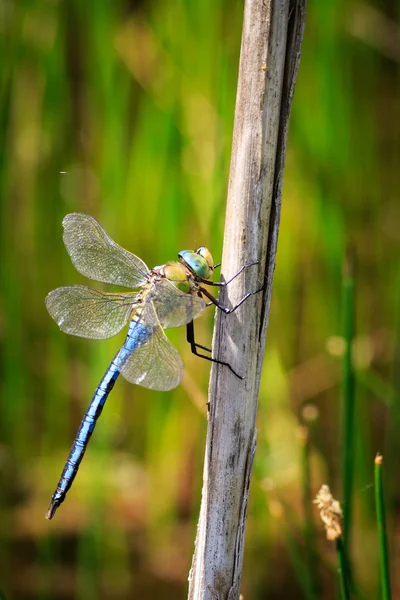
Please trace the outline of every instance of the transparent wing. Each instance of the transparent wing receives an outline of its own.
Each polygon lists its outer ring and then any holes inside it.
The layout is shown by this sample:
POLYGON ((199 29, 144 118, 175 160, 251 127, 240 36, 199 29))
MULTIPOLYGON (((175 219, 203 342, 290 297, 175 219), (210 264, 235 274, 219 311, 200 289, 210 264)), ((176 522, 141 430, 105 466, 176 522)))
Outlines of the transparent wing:
POLYGON ((107 234, 95 218, 82 213, 70 213, 63 220, 64 231, 63 239, 68 252, 75 267, 82 274, 91 279, 125 287, 136 288, 145 282, 149 270, 143 261, 114 242, 107 234))
POLYGON ((144 309, 140 322, 144 322, 153 332, 147 341, 133 352, 121 369, 122 375, 129 381, 138 385, 155 390, 164 391, 170 390, 178 386, 183 376, 183 364, 177 351, 167 338, 161 326, 152 303, 148 301, 144 309))
POLYGON ((200 315, 206 307, 206 303, 203 298, 195 294, 181 292, 178 288, 169 281, 165 279, 160 279, 155 282, 149 293, 148 297, 153 303, 159 320, 163 328, 178 327, 188 323, 200 315))
POLYGON ((73 286, 61 287, 49 293, 45 300, 47 309, 62 331, 71 335, 94 339, 105 339, 116 335, 128 321, 135 303, 138 301, 138 293, 119 293, 121 294, 106 293, 86 286, 77 285, 73 286))

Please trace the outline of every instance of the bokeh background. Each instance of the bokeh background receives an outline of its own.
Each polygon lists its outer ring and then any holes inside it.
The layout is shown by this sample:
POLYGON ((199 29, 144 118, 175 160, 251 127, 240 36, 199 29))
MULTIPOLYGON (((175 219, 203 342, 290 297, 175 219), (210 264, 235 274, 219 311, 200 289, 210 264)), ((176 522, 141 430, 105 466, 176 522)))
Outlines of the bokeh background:
MULTIPOLYGON (((186 369, 183 384, 172 393, 155 393, 119 381, 110 396, 72 490, 53 521, 43 518, 72 440, 97 383, 124 337, 96 343, 61 334, 45 310, 44 297, 57 286, 85 282, 72 266, 62 243, 62 217, 77 210, 94 215, 118 243, 142 257, 150 267, 174 258, 180 249, 207 245, 218 261, 221 251, 243 11, 243 2, 222 0, 107 0, 1 0, 0 206, 1 284, 0 473, 0 597, 14 600, 185 599, 201 495, 209 364, 190 355, 183 330, 172 330, 169 337, 182 353, 186 369)), ((400 70, 399 3, 393 0, 338 2, 309 2, 304 43, 289 132, 278 255, 258 417, 258 447, 251 490, 242 590, 245 599, 334 598, 337 591, 335 553, 310 502, 322 483, 328 483, 336 497, 343 500, 343 429, 340 413, 344 351, 343 314, 355 311, 355 334, 352 344, 355 377, 351 533, 349 546, 358 598, 376 597, 378 586, 377 532, 374 511, 373 460, 377 451, 384 452, 391 566, 399 559, 400 287, 399 247, 400 241, 400 70), (342 277, 344 259, 350 246, 355 280, 342 277), (347 292, 354 283, 354 303, 347 292)), ((210 344, 213 320, 212 311, 197 322, 199 342, 210 344)), ((392 570, 394 597, 399 595, 399 571, 392 570)))

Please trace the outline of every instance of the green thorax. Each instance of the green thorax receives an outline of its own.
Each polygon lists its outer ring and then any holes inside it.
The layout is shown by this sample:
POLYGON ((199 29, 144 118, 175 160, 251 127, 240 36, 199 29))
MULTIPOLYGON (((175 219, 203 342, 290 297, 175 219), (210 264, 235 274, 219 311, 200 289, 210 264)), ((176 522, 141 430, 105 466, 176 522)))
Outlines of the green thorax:
POLYGON ((191 282, 192 276, 185 267, 181 264, 177 262, 169 262, 161 268, 161 272, 164 277, 169 281, 175 285, 179 290, 185 293, 189 293, 191 290, 191 282))

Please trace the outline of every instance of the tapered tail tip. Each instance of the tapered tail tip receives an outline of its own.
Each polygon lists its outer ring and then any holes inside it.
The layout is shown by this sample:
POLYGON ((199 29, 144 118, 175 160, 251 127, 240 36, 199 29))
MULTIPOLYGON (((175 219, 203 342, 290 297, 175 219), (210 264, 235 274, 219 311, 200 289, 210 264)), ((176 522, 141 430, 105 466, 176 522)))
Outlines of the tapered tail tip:
POLYGON ((57 502, 53 501, 51 501, 48 510, 46 514, 46 518, 49 520, 51 520, 53 518, 56 511, 59 505, 57 502))

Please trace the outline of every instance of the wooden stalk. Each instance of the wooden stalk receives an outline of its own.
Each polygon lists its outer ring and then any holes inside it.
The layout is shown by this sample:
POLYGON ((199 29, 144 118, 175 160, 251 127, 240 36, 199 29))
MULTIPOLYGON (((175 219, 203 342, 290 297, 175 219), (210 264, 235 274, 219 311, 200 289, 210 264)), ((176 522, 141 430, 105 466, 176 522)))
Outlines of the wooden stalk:
POLYGON ((245 264, 259 261, 258 265, 250 267, 220 293, 222 305, 233 306, 248 292, 264 286, 263 292, 250 297, 236 312, 226 315, 217 310, 213 342, 213 355, 228 360, 245 379, 239 381, 228 368, 213 365, 209 393, 210 408, 206 447, 202 501, 194 556, 189 579, 189 600, 234 600, 239 598, 244 546, 245 523, 250 481, 256 445, 255 425, 261 369, 263 358, 279 226, 282 181, 288 121, 299 62, 305 15, 305 0, 246 0, 243 29, 224 241, 222 271, 226 281, 245 264))

